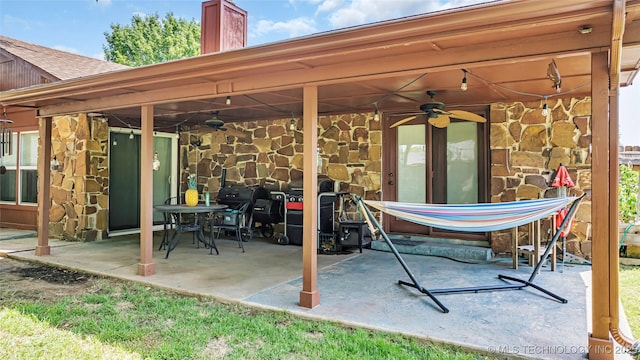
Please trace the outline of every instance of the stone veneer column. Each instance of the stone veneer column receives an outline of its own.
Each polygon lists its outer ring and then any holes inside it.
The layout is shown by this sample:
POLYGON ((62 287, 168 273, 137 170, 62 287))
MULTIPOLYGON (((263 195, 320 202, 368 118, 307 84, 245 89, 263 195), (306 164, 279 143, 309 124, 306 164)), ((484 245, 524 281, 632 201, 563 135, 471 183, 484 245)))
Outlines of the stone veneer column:
POLYGON ((100 118, 89 118, 84 114, 60 116, 53 118, 52 145, 52 153, 61 165, 57 171, 52 171, 51 192, 52 201, 49 219, 49 235, 73 241, 91 241, 102 238, 107 229, 108 199, 108 141, 109 133, 106 119, 100 118))

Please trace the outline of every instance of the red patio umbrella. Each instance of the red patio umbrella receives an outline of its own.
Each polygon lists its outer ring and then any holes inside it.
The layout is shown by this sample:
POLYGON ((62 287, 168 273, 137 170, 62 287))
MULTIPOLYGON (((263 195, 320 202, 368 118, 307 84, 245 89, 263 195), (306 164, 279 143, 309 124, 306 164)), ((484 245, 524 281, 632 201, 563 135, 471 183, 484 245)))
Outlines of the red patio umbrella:
MULTIPOLYGON (((575 185, 573 181, 569 175, 567 170, 564 165, 560 164, 555 173, 554 178, 552 182, 552 187, 559 188, 574 187, 575 185)), ((556 225, 559 227, 566 215, 569 209, 565 208, 558 211, 559 212, 555 215, 556 225)), ((573 219, 571 219, 562 232, 561 235, 564 239, 567 236, 572 225, 573 219)), ((566 191, 562 191, 562 196, 566 196, 566 191)))

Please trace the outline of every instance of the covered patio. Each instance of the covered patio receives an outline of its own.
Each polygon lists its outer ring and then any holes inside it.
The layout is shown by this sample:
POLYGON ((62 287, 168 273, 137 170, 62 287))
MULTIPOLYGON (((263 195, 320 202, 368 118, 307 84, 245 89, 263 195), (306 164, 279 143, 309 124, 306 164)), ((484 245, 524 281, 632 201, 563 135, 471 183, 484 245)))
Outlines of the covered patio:
MULTIPOLYGON (((632 84, 640 63, 640 2, 620 0, 575 0, 555 1, 522 0, 494 2, 337 31, 281 42, 28 88, 0 93, 2 106, 36 108, 40 119, 39 189, 38 194, 39 217, 38 242, 34 252, 23 255, 52 262, 80 247, 100 246, 104 243, 72 244, 53 250, 48 234, 52 117, 71 113, 108 111, 121 118, 138 119, 141 132, 141 238, 131 241, 140 251, 129 249, 127 263, 108 265, 107 269, 120 269, 139 281, 154 281, 169 270, 181 251, 177 251, 166 264, 155 251, 152 215, 152 189, 144 184, 151 183, 153 155, 153 133, 155 126, 202 121, 202 116, 224 103, 226 97, 237 99, 227 113, 235 121, 267 121, 278 116, 273 110, 302 114, 304 144, 304 229, 317 229, 317 131, 319 114, 380 110, 390 118, 415 110, 424 99, 424 90, 437 88, 448 107, 485 107, 493 103, 516 101, 540 102, 541 108, 549 96, 591 96, 591 107, 592 233, 593 273, 593 316, 590 329, 582 327, 578 346, 588 345, 590 359, 613 359, 614 339, 628 347, 634 342, 620 333, 617 268, 617 198, 617 176, 618 88, 632 84), (569 93, 553 93, 546 69, 554 58, 563 65, 562 89, 569 93), (467 73, 472 83, 464 94, 459 93, 461 78, 467 73)), ((298 289, 287 292, 287 305, 307 314, 325 315, 336 310, 320 304, 320 290, 325 300, 335 285, 349 298, 364 302, 361 307, 393 303, 370 313, 390 311, 395 307, 420 305, 402 313, 404 317, 428 313, 423 302, 383 301, 380 290, 360 298, 345 283, 324 277, 331 273, 318 270, 323 260, 317 253, 317 231, 305 231, 304 244, 295 258, 303 276, 300 280, 284 279, 282 286, 298 289)), ((484 308, 495 296, 518 297, 527 292, 446 296, 453 313, 465 314, 455 322, 450 318, 435 326, 432 334, 446 334, 454 343, 465 327, 480 326, 472 333, 479 334, 508 329, 507 320, 484 330, 483 325, 491 317, 522 312, 536 296, 529 294, 508 311, 498 302, 490 316, 476 316, 460 310, 472 298, 485 300, 470 309, 484 308)), ((566 307, 543 300, 535 314, 548 314, 550 308, 563 309, 540 324, 536 331, 546 334, 563 319, 566 307)), ((372 286, 368 263, 357 264, 362 255, 334 266, 354 265, 358 276, 367 276, 362 285, 372 286)), ((350 303, 343 312, 352 313, 361 306, 350 303)), ((104 256, 117 263, 119 258, 105 249, 104 256)), ((388 266, 378 265, 375 270, 387 275, 388 266)), ((558 280, 563 284, 571 272, 565 272, 558 280)), ((533 314, 522 321, 533 326, 533 314)), ((402 316, 381 316, 394 321, 402 316)), ((564 336, 544 336, 555 341, 564 336)), ((403 275, 394 273, 392 283, 403 275)), ((578 273, 573 273, 577 285, 580 281, 578 273)), ((505 339, 505 345, 519 344, 505 339)), ((465 277, 441 276, 448 279, 465 277)))
MULTIPOLYGON (((588 351, 588 341, 583 334, 589 330, 591 266, 573 265, 553 272, 544 267, 537 282, 569 299, 566 305, 533 290, 488 292, 473 294, 439 295, 440 300, 452 310, 445 314, 427 297, 414 290, 398 285, 397 281, 408 279, 392 253, 365 249, 363 254, 318 255, 318 285, 322 290, 322 304, 312 309, 301 307, 295 299, 302 282, 299 272, 300 247, 281 246, 259 237, 245 244, 248 252, 242 254, 234 240, 219 240, 220 255, 209 255, 206 249, 198 248, 185 238, 169 259, 162 259, 162 251, 154 250, 159 270, 154 276, 144 277, 136 276, 138 236, 131 235, 89 243, 71 243, 51 240, 52 255, 46 257, 36 256, 33 251, 36 241, 34 237, 0 241, 0 248, 11 258, 53 265, 160 287, 187 294, 210 296, 221 301, 290 312, 307 318, 341 322, 350 325, 405 334, 435 341, 456 344, 468 349, 495 355, 545 359, 582 359, 588 351)), ((442 258, 416 255, 403 255, 404 259, 424 285, 430 288, 500 284, 497 273, 526 278, 532 269, 529 265, 513 271, 510 259, 492 264, 465 264, 442 258)), ((157 232, 153 235, 155 245, 159 244, 162 234, 157 232)), ((618 354, 625 351, 617 347, 618 354)), ((619 355, 618 359, 631 359, 619 355)))

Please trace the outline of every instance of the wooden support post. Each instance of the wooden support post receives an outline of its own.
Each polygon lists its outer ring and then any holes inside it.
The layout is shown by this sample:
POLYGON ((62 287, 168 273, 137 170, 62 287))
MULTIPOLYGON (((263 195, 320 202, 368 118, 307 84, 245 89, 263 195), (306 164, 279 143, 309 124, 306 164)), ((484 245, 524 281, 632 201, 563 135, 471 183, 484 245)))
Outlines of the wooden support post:
POLYGON ((320 304, 320 294, 317 288, 317 275, 318 221, 317 161, 318 93, 317 86, 305 86, 303 90, 303 125, 304 129, 303 138, 304 145, 303 156, 304 175, 303 180, 303 196, 304 200, 303 211, 303 287, 300 293, 300 307, 313 308, 320 304))
POLYGON ((39 118, 39 131, 40 145, 37 163, 38 175, 38 180, 37 184, 38 190, 37 198, 38 208, 37 224, 38 232, 38 239, 35 251, 35 255, 40 256, 50 255, 50 246, 48 242, 49 232, 49 212, 51 204, 50 189, 51 184, 50 177, 51 145, 52 123, 52 118, 48 117, 46 118, 39 118))
MULTIPOLYGON (((611 208, 612 204, 618 202, 609 194, 617 194, 617 180, 612 182, 610 176, 618 174, 610 166, 610 150, 612 142, 617 144, 617 131, 612 134, 609 113, 609 97, 608 52, 600 52, 592 54, 592 115, 591 122, 592 132, 592 230, 592 332, 589 338, 589 360, 614 359, 614 344, 609 335, 610 315, 610 294, 609 294, 611 274, 610 253, 610 241, 616 241, 617 237, 611 238, 610 210, 617 213, 617 208, 611 208)), ((614 231, 617 236, 617 223, 614 231)))
POLYGON ((155 272, 155 266, 152 259, 153 247, 153 174, 152 168, 153 154, 154 110, 152 105, 142 105, 141 110, 141 171, 140 202, 140 260, 138 267, 137 274, 143 276, 153 275, 155 272))

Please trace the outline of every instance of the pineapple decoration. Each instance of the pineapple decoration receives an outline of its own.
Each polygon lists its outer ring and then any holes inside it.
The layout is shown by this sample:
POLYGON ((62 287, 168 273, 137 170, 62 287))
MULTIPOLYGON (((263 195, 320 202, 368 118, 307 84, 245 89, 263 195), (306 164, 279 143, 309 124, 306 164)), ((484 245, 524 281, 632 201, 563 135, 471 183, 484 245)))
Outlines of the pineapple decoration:
POLYGON ((188 189, 185 193, 185 204, 188 206, 196 206, 198 203, 199 199, 199 195, 197 189, 197 185, 196 178, 195 174, 190 174, 188 180, 188 189))

